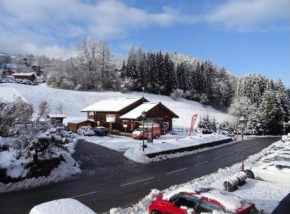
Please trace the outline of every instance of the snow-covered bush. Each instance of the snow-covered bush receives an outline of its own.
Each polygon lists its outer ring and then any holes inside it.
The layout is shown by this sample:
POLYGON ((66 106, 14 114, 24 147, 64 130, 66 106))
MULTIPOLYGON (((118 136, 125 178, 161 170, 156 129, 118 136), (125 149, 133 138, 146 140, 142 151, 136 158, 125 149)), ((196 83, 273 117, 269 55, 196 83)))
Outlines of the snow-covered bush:
POLYGON ((177 90, 173 90, 173 91, 170 95, 171 98, 175 100, 179 99, 180 98, 184 97, 184 92, 180 89, 175 89, 177 90))

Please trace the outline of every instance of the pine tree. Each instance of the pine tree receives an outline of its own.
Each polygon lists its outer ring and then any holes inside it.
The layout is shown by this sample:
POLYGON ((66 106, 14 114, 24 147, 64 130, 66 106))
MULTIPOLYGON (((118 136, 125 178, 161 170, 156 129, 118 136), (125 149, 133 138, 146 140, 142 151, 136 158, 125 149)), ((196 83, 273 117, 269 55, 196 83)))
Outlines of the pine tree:
POLYGON ((174 64, 170 58, 168 53, 166 53, 164 57, 164 90, 164 94, 166 95, 170 95, 174 88, 175 90, 176 88, 175 83, 174 68, 174 64))
POLYGON ((185 69, 183 63, 182 63, 178 65, 177 66, 176 72, 177 86, 178 88, 184 91, 187 90, 186 79, 185 73, 185 69))

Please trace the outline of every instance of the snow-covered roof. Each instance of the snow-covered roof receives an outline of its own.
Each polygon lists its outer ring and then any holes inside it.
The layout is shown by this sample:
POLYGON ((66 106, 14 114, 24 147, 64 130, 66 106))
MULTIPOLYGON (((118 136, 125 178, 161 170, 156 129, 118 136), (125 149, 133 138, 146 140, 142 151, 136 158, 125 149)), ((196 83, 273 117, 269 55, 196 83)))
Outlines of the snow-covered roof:
POLYGON ((160 103, 151 103, 147 102, 149 103, 144 103, 127 113, 121 116, 120 118, 123 119, 136 119, 140 117, 141 117, 142 112, 145 111, 146 113, 153 108, 159 104, 160 103))
POLYGON ((49 118, 66 118, 66 115, 62 114, 48 114, 49 118))
POLYGON ((78 201, 74 199, 60 199, 58 200, 51 201, 49 202, 43 203, 34 207, 30 212, 29 214, 81 214, 96 214, 95 212, 88 207, 78 201))
POLYGON ((9 87, 1 87, 0 90, 0 102, 3 103, 11 103, 15 101, 17 97, 19 97, 23 100, 28 103, 28 102, 15 88, 9 87))
POLYGON ((92 122, 96 122, 95 121, 87 119, 81 119, 77 120, 70 121, 67 123, 75 123, 76 124, 88 121, 92 122))
POLYGON ((136 102, 141 99, 143 98, 141 97, 130 97, 128 98, 113 98, 105 100, 102 100, 91 105, 81 110, 81 112, 87 112, 91 111, 102 112, 117 112, 136 102))
POLYGON ((35 75, 35 72, 30 72, 28 73, 17 73, 11 74, 14 76, 30 76, 35 75))

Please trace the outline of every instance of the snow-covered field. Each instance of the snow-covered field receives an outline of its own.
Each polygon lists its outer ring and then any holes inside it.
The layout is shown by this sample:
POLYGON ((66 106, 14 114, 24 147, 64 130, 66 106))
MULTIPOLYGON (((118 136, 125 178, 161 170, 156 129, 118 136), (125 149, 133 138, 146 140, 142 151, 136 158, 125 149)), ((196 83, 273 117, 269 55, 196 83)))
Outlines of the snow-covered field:
MULTIPOLYGON (((148 163, 153 161, 164 160, 162 159, 172 158, 188 154, 191 152, 186 152, 178 154, 169 155, 165 155, 150 159, 145 155, 147 154, 176 149, 188 147, 207 143, 221 140, 229 138, 224 135, 212 134, 208 135, 204 135, 200 137, 196 135, 188 137, 185 133, 179 133, 179 135, 173 135, 169 134, 160 136, 158 139, 154 139, 154 143, 146 143, 147 147, 143 153, 142 148, 142 140, 136 140, 130 137, 120 136, 110 136, 99 138, 101 137, 83 137, 88 141, 120 152, 124 152, 124 155, 128 158, 134 161, 141 163, 148 163)), ((193 151, 196 153, 197 151, 193 151)), ((204 151, 204 149, 201 150, 204 151)))
MULTIPOLYGON (((191 188, 210 187, 220 189, 224 189, 223 185, 223 181, 227 178, 232 176, 236 173, 239 172, 241 164, 239 163, 224 169, 220 169, 215 173, 201 177, 180 185, 176 185, 172 186, 167 189, 162 191, 154 189, 144 198, 139 202, 131 207, 123 208, 113 208, 110 210, 110 214, 116 214, 135 213, 139 214, 148 213, 148 208, 150 204, 155 198, 158 194, 162 192, 166 193, 166 192, 186 187, 191 188)), ((239 186, 237 190, 233 193, 245 199, 255 203, 256 207, 260 210, 264 210, 264 212, 270 214, 275 208, 278 204, 286 195, 290 193, 290 185, 283 185, 250 179, 247 179, 247 183, 243 186, 239 186)), ((246 160, 246 164, 255 162, 259 158, 269 151, 271 147, 266 148, 259 153, 254 155, 250 157, 246 160)), ((278 145, 282 142, 280 141, 273 145, 278 145)))
MULTIPOLYGON (((0 91, 2 87, 14 87, 28 102, 33 104, 35 110, 37 111, 39 103, 44 100, 50 105, 51 113, 60 113, 58 109, 62 108, 64 114, 69 118, 65 121, 79 119, 80 117, 85 118, 86 114, 80 112, 80 110, 94 103, 104 99, 120 97, 130 97, 143 96, 143 93, 134 92, 130 93, 110 92, 87 92, 77 91, 58 89, 41 86, 33 86, 20 84, 8 83, 0 84, 0 91)), ((233 117, 228 114, 223 113, 209 106, 204 106, 197 102, 181 99, 176 101, 169 97, 165 96, 144 93, 145 98, 152 102, 161 102, 176 113, 180 118, 174 120, 174 126, 185 127, 189 128, 192 115, 197 114, 202 116, 209 115, 212 119, 214 116, 217 121, 233 120, 233 117)))

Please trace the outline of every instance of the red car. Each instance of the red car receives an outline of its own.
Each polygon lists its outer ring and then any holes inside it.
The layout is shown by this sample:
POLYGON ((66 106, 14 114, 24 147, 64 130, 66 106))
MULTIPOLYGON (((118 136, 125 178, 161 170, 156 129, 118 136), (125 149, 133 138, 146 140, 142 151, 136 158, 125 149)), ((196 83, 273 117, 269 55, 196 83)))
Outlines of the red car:
POLYGON ((149 208, 149 214, 185 214, 189 213, 193 214, 206 213, 214 213, 243 214, 260 214, 260 212, 255 208, 255 204, 249 202, 233 194, 223 191, 217 189, 207 188, 196 189, 188 188, 182 188, 177 190, 158 195, 155 201, 152 202, 149 208))

